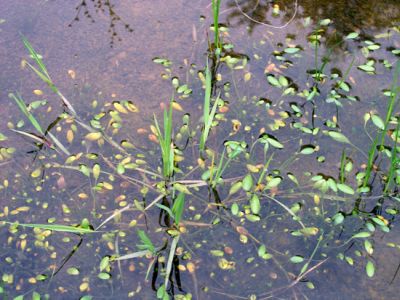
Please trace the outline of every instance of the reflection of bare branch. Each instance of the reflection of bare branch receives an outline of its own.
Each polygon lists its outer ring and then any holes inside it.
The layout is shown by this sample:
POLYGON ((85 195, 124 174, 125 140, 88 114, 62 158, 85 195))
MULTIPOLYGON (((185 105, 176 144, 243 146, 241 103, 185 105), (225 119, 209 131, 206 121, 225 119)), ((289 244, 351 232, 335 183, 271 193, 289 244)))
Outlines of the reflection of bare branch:
MULTIPOLYGON (((278 29, 282 29, 286 27, 293 21, 296 16, 298 7, 298 3, 297 0, 295 0, 295 4, 294 5, 295 9, 293 15, 288 22, 287 21, 284 25, 278 26, 271 25, 266 23, 267 22, 262 22, 255 19, 250 16, 245 12, 242 9, 238 2, 238 0, 235 0, 236 6, 241 13, 247 18, 253 22, 268 27, 278 29)), ((257 5, 255 7, 252 11, 253 12, 255 11, 259 4, 259 1, 257 1, 257 5)))
POLYGON ((110 35, 111 40, 110 45, 112 48, 116 40, 121 41, 121 37, 119 37, 117 32, 116 25, 119 23, 124 27, 127 32, 134 32, 130 25, 121 18, 116 12, 114 8, 115 6, 111 2, 111 0, 90 0, 90 3, 86 0, 81 0, 81 3, 76 6, 76 16, 69 25, 70 28, 74 23, 79 21, 81 13, 91 22, 94 24, 95 20, 91 12, 90 5, 94 9, 96 13, 100 12, 104 14, 109 16, 110 22, 108 32, 110 35))
POLYGON ((316 269, 328 260, 328 258, 325 259, 319 262, 314 266, 310 268, 306 271, 298 276, 292 283, 286 286, 279 288, 276 289, 266 293, 259 295, 263 297, 259 299, 267 299, 272 298, 273 294, 280 293, 284 291, 294 287, 296 285, 307 275, 316 269))

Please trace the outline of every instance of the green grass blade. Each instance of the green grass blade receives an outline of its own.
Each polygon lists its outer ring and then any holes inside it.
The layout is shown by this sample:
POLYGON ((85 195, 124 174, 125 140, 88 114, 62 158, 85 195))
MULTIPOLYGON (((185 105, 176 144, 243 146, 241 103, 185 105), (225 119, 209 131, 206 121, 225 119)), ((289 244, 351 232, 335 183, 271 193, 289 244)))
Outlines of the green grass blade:
POLYGON ((170 208, 162 204, 156 203, 158 204, 154 204, 161 209, 162 209, 167 212, 169 216, 173 219, 174 219, 174 213, 172 212, 170 208))
POLYGON ((184 193, 180 193, 175 200, 172 208, 172 212, 174 216, 175 222, 178 225, 180 221, 184 210, 185 200, 185 195, 184 193))
POLYGON ((172 241, 168 259, 167 264, 165 276, 165 281, 164 285, 166 290, 168 288, 169 278, 170 272, 171 274, 173 260, 179 239, 180 236, 178 235, 179 236, 175 236, 172 241))
POLYGON ((50 79, 44 74, 41 72, 35 67, 29 63, 27 61, 27 65, 37 74, 39 78, 47 84, 54 90, 54 85, 50 79))
POLYGON ((59 149, 61 149, 62 152, 64 152, 64 154, 69 155, 67 156, 71 155, 70 153, 62 143, 50 132, 47 132, 47 133, 52 140, 59 149))
POLYGON ((345 178, 345 169, 344 171, 345 165, 345 160, 346 156, 344 148, 342 151, 340 167, 340 177, 339 175, 340 183, 342 183, 343 185, 345 178))
POLYGON ((385 125, 383 130, 381 134, 380 145, 380 150, 381 152, 384 148, 384 140, 389 123, 393 113, 398 94, 399 88, 398 83, 398 79, 400 71, 400 60, 398 60, 396 64, 396 65, 393 78, 391 90, 391 94, 390 101, 389 100, 385 121, 385 125))
POLYGON ((23 36, 22 35, 22 40, 25 46, 28 50, 30 54, 30 55, 36 63, 42 72, 47 78, 51 83, 51 79, 48 73, 47 69, 44 64, 42 60, 38 54, 34 49, 27 39, 23 36))
POLYGON ((18 93, 17 95, 15 95, 12 93, 10 93, 9 96, 10 97, 15 101, 20 109, 29 120, 36 130, 43 135, 44 135, 44 132, 39 123, 33 115, 29 112, 25 103, 18 93))
POLYGON ((32 139, 37 142, 42 144, 46 142, 47 141, 43 138, 37 136, 33 134, 26 132, 14 129, 10 129, 13 131, 21 135, 27 136, 28 137, 32 139))
POLYGON ((6 222, 9 224, 16 225, 24 227, 33 228, 37 228, 41 229, 54 231, 59 232, 66 232, 70 233, 81 234, 96 233, 97 231, 91 229, 85 228, 76 227, 72 226, 56 224, 30 224, 18 223, 14 223, 6 222))
POLYGON ((174 152, 172 144, 172 127, 173 109, 172 105, 173 99, 171 99, 169 106, 169 110, 167 118, 164 120, 166 129, 165 132, 165 138, 164 136, 165 142, 166 153, 167 177, 173 176, 172 175, 173 171, 174 157, 174 152))
POLYGON ((219 32, 219 20, 220 4, 221 0, 212 0, 212 7, 214 26, 214 43, 216 48, 220 50, 221 47, 220 43, 219 32))
POLYGON ((384 148, 384 141, 388 126, 393 113, 398 94, 399 87, 398 86, 398 78, 400 71, 400 61, 397 61, 391 88, 391 94, 387 109, 386 117, 384 123, 384 128, 381 133, 381 136, 377 135, 373 143, 370 148, 368 158, 366 173, 363 183, 363 187, 367 186, 373 166, 373 162, 375 155, 376 150, 379 140, 379 146, 381 152, 384 148))
POLYGON ((205 142, 207 141, 209 133, 212 127, 212 123, 213 123, 216 112, 216 111, 220 97, 219 99, 219 95, 215 101, 208 118, 207 117, 207 121, 205 124, 203 133, 202 138, 202 150, 204 150, 205 142))
POLYGON ((172 136, 173 114, 173 109, 172 105, 173 99, 172 97, 169 107, 169 110, 164 109, 163 118, 163 122, 164 126, 163 133, 162 133, 157 120, 156 116, 154 114, 154 123, 156 128, 156 132, 161 150, 162 154, 162 159, 163 165, 162 167, 163 171, 163 177, 168 178, 173 175, 174 159, 174 152, 172 142, 172 136))
MULTIPOLYGON (((11 93, 10 96, 17 104, 20 109, 39 133, 44 136, 45 135, 44 131, 35 117, 29 112, 27 107, 25 103, 18 93, 17 96, 11 93)), ((66 155, 70 155, 70 152, 63 145, 54 135, 49 132, 47 132, 47 133, 59 149, 60 148, 66 155)), ((32 138, 31 134, 24 133, 20 131, 16 131, 19 133, 27 135, 31 137, 32 138)), ((36 137, 35 140, 36 140, 40 139, 36 137)))
POLYGON ((124 255, 117 257, 113 260, 120 261, 135 258, 147 256, 145 255, 149 254, 149 252, 148 250, 142 250, 144 251, 140 251, 124 255))
POLYGON ((71 103, 63 96, 55 85, 50 77, 46 67, 39 55, 34 49, 27 39, 23 36, 22 35, 22 39, 24 44, 28 51, 29 51, 30 55, 35 62, 39 69, 27 62, 27 64, 38 76, 40 78, 50 87, 52 91, 56 93, 61 99, 64 104, 71 112, 75 117, 77 115, 71 103))
POLYGON ((204 99, 203 110, 203 122, 204 122, 202 135, 201 135, 200 139, 200 143, 199 147, 200 151, 204 151, 205 145, 212 122, 212 120, 214 116, 211 116, 210 111, 211 96, 212 90, 212 77, 207 63, 205 71, 205 83, 206 83, 204 99), (211 123, 210 121, 211 118, 211 123))
POLYGON ((205 93, 204 103, 203 112, 204 123, 207 123, 208 121, 210 105, 211 100, 212 84, 212 78, 211 73, 208 66, 208 63, 207 63, 205 71, 205 80, 206 84, 205 93))
POLYGON ((138 244, 137 247, 141 250, 147 250, 153 253, 154 253, 155 248, 153 244, 150 239, 143 230, 137 230, 137 234, 142 244, 138 244))
POLYGON ((397 144, 399 140, 400 122, 400 118, 398 118, 397 121, 396 131, 394 143, 392 150, 391 155, 390 167, 388 176, 383 193, 386 194, 388 193, 388 190, 391 183, 394 178, 395 173, 397 168, 396 163, 397 165, 397 157, 398 153, 397 148, 397 144))

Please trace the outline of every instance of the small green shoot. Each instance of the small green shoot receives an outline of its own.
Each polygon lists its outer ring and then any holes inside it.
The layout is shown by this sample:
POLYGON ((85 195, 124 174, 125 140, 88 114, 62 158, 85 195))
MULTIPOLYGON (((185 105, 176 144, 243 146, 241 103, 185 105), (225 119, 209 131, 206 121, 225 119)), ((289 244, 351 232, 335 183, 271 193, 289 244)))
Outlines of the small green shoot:
POLYGON ((212 8, 214 27, 214 43, 216 51, 218 57, 221 52, 221 45, 219 31, 219 16, 221 0, 212 0, 212 8))
POLYGON ((216 109, 219 101, 219 97, 217 97, 211 110, 210 112, 211 95, 212 91, 212 78, 211 73, 207 64, 205 71, 206 75, 205 77, 206 85, 204 100, 203 113, 204 126, 203 129, 200 139, 200 145, 199 147, 200 151, 204 151, 206 142, 211 128, 213 123, 214 118, 216 113, 216 109))
POLYGON ((137 230, 137 234, 140 240, 141 244, 137 244, 137 248, 140 250, 147 251, 153 254, 155 253, 155 247, 150 239, 143 230, 137 230))
POLYGON ((172 105, 173 99, 172 97, 169 107, 169 110, 164 109, 164 132, 162 133, 156 118, 154 114, 154 121, 157 133, 157 136, 161 150, 162 154, 163 170, 163 175, 165 179, 169 178, 173 175, 174 167, 174 150, 172 142, 173 109, 172 105))

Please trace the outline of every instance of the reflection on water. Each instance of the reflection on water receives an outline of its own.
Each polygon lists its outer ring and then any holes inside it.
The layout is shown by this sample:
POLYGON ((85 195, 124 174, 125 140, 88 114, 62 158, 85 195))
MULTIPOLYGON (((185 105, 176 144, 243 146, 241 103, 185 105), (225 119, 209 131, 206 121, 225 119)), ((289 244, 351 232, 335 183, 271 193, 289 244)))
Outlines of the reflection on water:
POLYGON ((108 0, 83 0, 75 7, 76 15, 73 20, 69 25, 69 27, 76 26, 80 26, 75 22, 83 21, 82 17, 87 19, 90 22, 95 23, 96 18, 93 14, 93 10, 97 14, 101 13, 109 18, 109 27, 108 32, 110 36, 110 47, 113 47, 116 41, 122 41, 122 39, 118 33, 118 27, 122 28, 128 32, 134 32, 130 25, 121 18, 118 14, 112 1, 108 0))
MULTIPOLYGON (((163 284, 169 257, 171 270, 169 291, 171 295, 191 293, 194 299, 245 299, 257 294, 261 299, 273 297, 300 299, 337 299, 339 293, 345 297, 396 297, 399 236, 396 228, 398 207, 389 199, 374 195, 357 199, 330 194, 328 184, 337 181, 354 185, 354 176, 364 158, 352 149, 343 149, 343 144, 326 145, 328 137, 316 129, 331 130, 338 122, 356 145, 367 145, 368 140, 361 137, 363 113, 371 110, 371 94, 379 94, 390 80, 391 70, 380 63, 378 77, 372 79, 354 67, 346 79, 350 57, 339 49, 340 59, 327 63, 316 80, 315 69, 324 63, 308 44, 307 39, 320 19, 329 18, 334 21, 325 34, 334 33, 341 37, 356 29, 368 31, 370 26, 383 30, 390 25, 399 9, 393 1, 388 4, 392 9, 387 19, 371 14, 372 2, 358 4, 363 8, 360 12, 350 8, 358 1, 345 2, 313 1, 293 1, 238 1, 241 10, 251 18, 245 17, 231 0, 225 8, 227 21, 237 30, 223 34, 225 40, 239 41, 221 51, 221 61, 209 63, 213 76, 212 92, 224 98, 224 105, 218 108, 218 132, 211 132, 209 144, 219 151, 224 140, 247 141, 251 155, 243 155, 246 165, 233 161, 233 167, 224 174, 229 183, 212 189, 201 185, 190 189, 182 226, 174 224, 171 212, 173 199, 163 197, 158 208, 148 211, 143 209, 159 197, 155 187, 163 186, 163 180, 153 174, 139 174, 132 171, 139 166, 155 172, 160 162, 159 153, 147 121, 171 93, 170 82, 175 79, 177 134, 182 135, 175 145, 177 152, 191 152, 177 165, 190 175, 186 179, 199 179, 203 174, 196 156, 190 131, 200 130, 192 122, 201 111, 203 93, 199 79, 204 73, 205 55, 211 55, 214 49, 205 39, 211 18, 199 22, 199 17, 208 7, 210 1, 199 1, 192 7, 180 1, 140 2, 133 8, 125 2, 93 1, 79 2, 74 21, 70 24, 70 16, 61 15, 56 36, 44 37, 33 31, 28 32, 50 66, 51 74, 66 88, 75 83, 75 90, 69 94, 79 115, 92 126, 111 135, 119 147, 129 141, 141 146, 128 148, 129 156, 90 136, 71 117, 56 119, 60 110, 57 101, 30 111, 68 146, 70 157, 57 154, 41 141, 35 159, 24 153, 32 147, 13 136, 19 144, 14 160, 0 151, 13 167, 1 169, 0 220, 34 223, 60 223, 93 229, 108 220, 98 233, 84 236, 8 225, 1 227, 0 241, 7 246, 0 255, 1 288, 10 296, 35 292, 50 298, 78 298, 86 295, 111 299, 154 299, 156 290, 163 284), (286 149, 277 150, 268 165, 268 177, 285 181, 284 185, 261 195, 262 207, 259 213, 251 214, 247 190, 236 197, 230 186, 244 173, 258 174, 266 163, 262 137, 282 140, 286 149), (100 263, 138 250, 139 241, 135 228, 145 230, 157 250, 151 255, 104 264, 100 263), (295 14, 296 19, 283 30, 259 34, 252 19, 278 27, 290 21, 295 14), (138 40, 128 39, 131 28, 137 28, 136 17, 150 13, 157 22, 141 21, 143 36, 135 31, 138 40), (114 49, 104 50, 101 27, 104 16, 114 49), (377 264, 377 279, 367 279, 364 268, 367 258, 377 264), (375 237, 366 241, 352 239, 353 234, 366 232, 376 227, 375 237), (155 56, 172 58, 173 65, 155 67, 151 60, 155 56), (52 41, 59 36, 75 47, 52 48, 52 41), (169 254, 174 232, 183 232, 173 254, 169 254), (178 8, 185 22, 171 17, 178 8), (316 101, 305 100, 311 90, 316 92, 316 101), (74 76, 66 80, 61 73, 67 70, 74 76), (332 90, 336 101, 325 103, 332 90), (231 213, 234 202, 240 205, 236 214, 231 213), (91 28, 82 18, 97 22, 91 28), (310 266, 304 270, 301 263, 309 259, 310 266), (342 78, 350 83, 340 90, 342 78), (203 42, 193 44, 201 34, 203 42), (245 26, 254 34, 249 38, 245 26), (132 27, 121 19, 133 21, 132 27), (303 28, 308 16, 312 21, 303 28), (294 40, 301 45, 294 50, 294 40), (317 155, 304 155, 310 150, 317 155), (346 13, 337 15, 346 6, 346 13), (312 175, 319 184, 309 180, 312 175), (54 113, 56 122, 49 120, 54 113), (383 233, 391 227, 392 233, 383 233), (116 30, 126 28, 121 34, 116 30)), ((13 107, 10 121, 21 130, 34 130, 20 112, 13 107)), ((376 61, 394 60, 386 46, 398 41, 397 37, 382 43, 376 61)), ((45 7, 55 14, 62 8, 74 15, 73 5, 52 3, 45 7)), ((34 82, 19 86, 28 95, 41 84, 34 82)), ((354 48, 366 46, 357 40, 352 42, 354 48)), ((46 92, 42 96, 53 100, 54 95, 46 92)), ((13 46, 19 43, 18 37, 13 36, 13 46)), ((366 59, 360 54, 357 66, 366 59)), ((6 80, 7 89, 16 88, 6 80)), ((0 49, 13 50, 3 44, 0 49)))
POLYGON ((353 31, 360 30, 367 35, 371 29, 379 30, 387 28, 400 21, 400 9, 397 0, 387 0, 383 1, 379 0, 369 1, 355 0, 351 1, 309 0, 297 0, 265 1, 253 0, 249 1, 235 0, 229 0, 227 6, 232 9, 227 18, 227 20, 237 25, 248 27, 250 34, 256 27, 265 25, 271 29, 275 26, 281 26, 285 23, 290 22, 294 15, 296 19, 308 18, 309 16, 316 24, 319 20, 326 19, 330 19, 334 20, 334 27, 337 34, 342 37, 353 31))

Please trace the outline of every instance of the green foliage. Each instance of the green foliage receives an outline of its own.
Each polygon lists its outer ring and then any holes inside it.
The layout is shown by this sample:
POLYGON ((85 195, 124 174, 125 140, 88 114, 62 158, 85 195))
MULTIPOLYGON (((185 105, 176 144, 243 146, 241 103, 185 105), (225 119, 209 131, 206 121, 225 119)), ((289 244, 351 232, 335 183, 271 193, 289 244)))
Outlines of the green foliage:
POLYGON ((211 97, 212 91, 212 82, 211 73, 207 64, 205 71, 205 80, 206 84, 204 100, 203 111, 203 117, 204 123, 199 146, 200 151, 204 151, 206 142, 210 131, 212 127, 217 107, 219 100, 219 95, 214 101, 213 107, 210 112, 211 97))
POLYGON ((151 240, 150 239, 143 230, 137 230, 137 234, 140 240, 141 244, 137 244, 138 249, 142 250, 146 250, 150 252, 151 253, 155 253, 155 248, 151 240))
POLYGON ((212 0, 211 6, 212 8, 213 17, 214 27, 214 44, 216 49, 216 53, 218 57, 221 50, 221 46, 219 28, 219 16, 221 0, 212 0))
POLYGON ((173 109, 172 105, 173 99, 171 99, 169 109, 164 109, 163 119, 164 129, 162 133, 159 125, 155 116, 154 117, 154 121, 157 132, 157 136, 161 150, 163 166, 162 165, 163 175, 165 179, 169 178, 173 175, 174 169, 174 150, 172 140, 173 113, 173 109))

